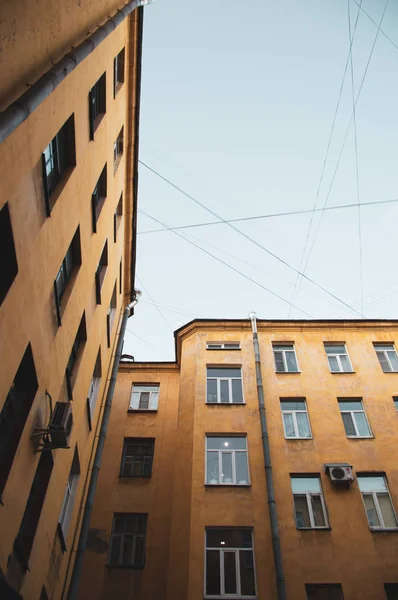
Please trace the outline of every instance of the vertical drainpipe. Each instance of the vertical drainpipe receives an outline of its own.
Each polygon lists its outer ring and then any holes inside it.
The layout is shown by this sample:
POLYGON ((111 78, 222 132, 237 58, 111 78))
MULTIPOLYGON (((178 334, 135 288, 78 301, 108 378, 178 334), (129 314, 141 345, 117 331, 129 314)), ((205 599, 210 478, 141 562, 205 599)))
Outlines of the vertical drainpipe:
POLYGON ((105 403, 97 447, 96 450, 83 515, 78 545, 67 596, 67 600, 75 600, 76 598, 83 565, 83 558, 87 543, 89 528, 100 467, 108 426, 110 416, 118 369, 121 357, 126 327, 128 318, 131 316, 133 307, 138 303, 138 297, 142 293, 135 290, 136 298, 124 309, 123 316, 118 338, 113 366, 105 403))
POLYGON ((256 313, 252 312, 248 315, 251 321, 253 336, 253 343, 255 359, 257 390, 263 446, 263 452, 266 480, 267 496, 270 520, 273 550, 277 589, 277 596, 278 600, 286 600, 285 580, 283 568, 279 533, 273 479, 271 458, 268 432, 264 400, 264 393, 263 389, 260 353, 257 330, 256 313))

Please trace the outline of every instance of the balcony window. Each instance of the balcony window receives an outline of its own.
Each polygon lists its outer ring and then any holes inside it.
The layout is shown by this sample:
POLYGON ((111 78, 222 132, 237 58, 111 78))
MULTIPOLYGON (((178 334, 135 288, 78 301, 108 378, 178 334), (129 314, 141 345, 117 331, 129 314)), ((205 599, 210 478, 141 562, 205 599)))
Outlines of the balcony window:
POLYGON ((241 404, 244 402, 243 395, 242 372, 240 367, 207 367, 207 403, 212 404, 218 403, 221 404, 241 404))
POLYGON ((223 437, 215 436, 206 436, 206 483, 212 485, 248 485, 249 481, 248 467, 247 444, 246 436, 223 437))

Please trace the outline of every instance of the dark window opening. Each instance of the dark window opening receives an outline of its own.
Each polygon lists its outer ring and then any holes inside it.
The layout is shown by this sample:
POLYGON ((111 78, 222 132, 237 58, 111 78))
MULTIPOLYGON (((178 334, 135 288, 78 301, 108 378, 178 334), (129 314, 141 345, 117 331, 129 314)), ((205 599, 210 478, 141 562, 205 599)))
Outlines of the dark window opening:
POLYGON ((53 460, 51 451, 45 450, 41 454, 24 513, 19 531, 14 543, 14 549, 23 569, 29 569, 28 563, 45 498, 53 467, 53 460))
POLYGON ((0 307, 3 302, 18 272, 18 267, 15 248, 10 215, 8 203, 6 203, 0 211, 0 307))
POLYGON ((94 134, 103 116, 106 112, 106 73, 105 72, 89 91, 89 113, 90 135, 90 140, 94 140, 94 134))
POLYGON ((114 214, 114 242, 118 241, 117 240, 117 232, 119 228, 122 219, 123 213, 123 194, 121 194, 117 207, 117 208, 114 214))
POLYGON ((307 600, 343 600, 343 596, 342 589, 340 584, 312 584, 310 585, 306 585, 307 600))
POLYGON ((99 348, 95 365, 87 397, 87 410, 89 426, 90 431, 92 430, 92 426, 94 413, 97 399, 100 382, 102 374, 101 357, 101 348, 99 348))
POLYGON ((111 333, 116 314, 117 302, 116 285, 116 281, 113 291, 109 308, 107 314, 107 336, 108 348, 111 344, 111 333))
POLYGON ((387 600, 398 600, 398 583, 384 583, 384 587, 386 595, 387 600))
POLYGON ((106 273, 108 265, 108 248, 106 240, 101 256, 96 272, 95 276, 96 292, 96 303, 101 305, 101 290, 106 273))
POLYGON ((57 134, 51 141, 42 154, 42 164, 44 191, 47 216, 50 216, 52 207, 51 202, 51 197, 58 183, 63 177, 68 167, 76 166, 75 144, 74 116, 73 114, 66 122, 57 134))
POLYGON ((77 364, 78 358, 82 351, 84 344, 87 339, 86 325, 85 318, 84 313, 80 322, 77 334, 73 343, 70 355, 66 369, 66 378, 68 394, 68 398, 72 401, 72 391, 74 383, 76 378, 77 370, 77 364))
POLYGON ((97 182, 92 194, 92 212, 93 232, 96 233, 97 229, 97 222, 98 220, 107 195, 107 168, 106 163, 103 169, 97 182))
POLYGON ((123 154, 123 146, 124 128, 122 127, 120 131, 114 144, 114 166, 115 170, 116 170, 119 163, 120 159, 123 154))
POLYGON ((26 422, 38 388, 38 384, 31 346, 29 343, 6 399, 0 414, 0 497, 4 490, 26 422))
POLYGON ((114 59, 114 98, 123 84, 125 78, 124 74, 125 64, 125 51, 124 47, 114 59))
POLYGON ((125 438, 122 458, 121 471, 121 477, 151 477, 152 471, 155 439, 149 438, 125 438))
POLYGON ((61 303, 64 293, 70 280, 75 267, 79 267, 81 264, 80 228, 78 227, 59 270, 54 281, 54 290, 58 324, 61 325, 61 315, 60 311, 61 303))
POLYGON ((145 547, 147 520, 147 514, 140 514, 128 513, 126 514, 114 514, 108 558, 108 566, 120 566, 143 567, 145 563, 145 547))
MULTIPOLYGON (((119 270, 119 293, 122 294, 122 261, 120 261, 119 270)), ((397 409, 398 411, 398 406, 397 409)))

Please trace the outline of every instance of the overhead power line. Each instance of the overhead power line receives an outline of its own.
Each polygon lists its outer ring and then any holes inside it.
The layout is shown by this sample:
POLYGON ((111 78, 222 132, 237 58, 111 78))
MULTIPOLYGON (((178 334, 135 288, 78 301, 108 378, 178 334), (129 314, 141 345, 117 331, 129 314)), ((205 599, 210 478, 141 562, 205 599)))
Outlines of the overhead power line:
POLYGON ((395 47, 398 51, 398 46, 386 33, 380 26, 381 24, 382 23, 378 24, 377 23, 362 6, 362 2, 361 1, 361 5, 356 1, 358 0, 353 0, 355 4, 357 4, 362 12, 367 16, 378 29, 378 31, 395 47))
MULTIPOLYGON (((342 146, 338 158, 329 187, 323 207, 324 210, 328 202, 335 179, 340 163, 345 146, 353 119, 353 114, 352 112, 345 134, 342 146)), ((378 37, 380 29, 380 27, 376 33, 368 59, 355 102, 355 108, 357 106, 370 63, 378 37)), ((315 244, 324 212, 323 209, 318 223, 304 267, 303 272, 305 273, 315 244)), ((386 0, 379 26, 383 21, 384 17, 389 1, 390 0, 386 0)))
POLYGON ((147 294, 150 299, 163 320, 171 331, 173 331, 173 329, 163 314, 159 307, 153 300, 149 292, 145 287, 144 284, 137 274, 137 279, 144 290, 147 294))
MULTIPOLYGON (((282 217, 289 216, 307 214, 314 212, 319 212, 341 210, 355 208, 357 208, 357 203, 352 203, 350 204, 333 206, 329 207, 313 209, 308 209, 260 215, 230 219, 198 223, 167 228, 161 228, 136 232, 138 235, 142 235, 154 233, 165 232, 171 230, 180 230, 218 225, 222 225, 226 223, 243 222, 248 221, 282 217)), ((389 204, 398 202, 398 198, 388 200, 374 201, 361 203, 361 208, 371 206, 389 204)))
MULTIPOLYGON (((358 311, 349 305, 343 300, 331 292, 297 269, 291 265, 286 261, 246 234, 242 231, 226 221, 219 215, 210 209, 202 203, 186 192, 181 188, 169 180, 154 169, 142 161, 139 161, 142 165, 159 177, 185 196, 227 225, 242 236, 247 239, 268 254, 289 268, 303 276, 307 280, 329 295, 337 300, 351 310, 353 310, 362 317, 363 315, 358 311)), ((284 298, 283 302, 287 302, 284 298)))
MULTIPOLYGON (((311 230, 316 209, 324 176, 332 139, 335 127, 336 120, 339 109, 346 76, 350 59, 352 59, 352 47, 357 27, 360 11, 358 10, 352 38, 350 37, 349 49, 341 82, 337 101, 328 140, 320 176, 318 183, 317 189, 310 221, 308 226, 300 262, 299 269, 301 272, 304 261, 311 230)), ((291 300, 294 301, 296 296, 296 292, 300 279, 300 275, 297 275, 291 300)), ((291 309, 293 307, 289 306, 288 318, 290 317, 291 309)))
MULTIPOLYGON (((285 303, 289 303, 286 299, 261 284, 257 281, 218 257, 184 236, 184 235, 170 228, 169 230, 179 237, 200 250, 222 264, 245 278, 285 303)), ((168 228, 168 226, 164 223, 140 209, 140 212, 149 218, 158 223, 164 227, 168 228)), ((299 307, 294 307, 298 310, 312 319, 312 315, 311 315, 299 307)))

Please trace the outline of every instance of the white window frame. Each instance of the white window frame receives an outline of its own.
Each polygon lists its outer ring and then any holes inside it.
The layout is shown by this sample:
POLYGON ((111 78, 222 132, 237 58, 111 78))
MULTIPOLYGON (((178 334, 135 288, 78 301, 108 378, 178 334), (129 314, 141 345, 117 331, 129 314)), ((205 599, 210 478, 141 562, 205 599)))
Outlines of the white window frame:
POLYGON ((157 411, 158 407, 160 388, 160 384, 156 383, 133 383, 132 385, 129 408, 130 411, 157 411), (140 408, 141 396, 142 392, 149 392, 149 397, 148 408, 140 408), (139 392, 140 395, 137 406, 134 406, 133 399, 133 394, 139 392), (135 388, 144 388, 142 389, 133 389, 135 388))
POLYGON ((299 373, 300 369, 297 355, 294 343, 289 342, 285 343, 281 342, 272 343, 272 345, 274 356, 275 373, 299 373), (294 353, 297 366, 297 370, 293 371, 289 370, 288 367, 286 357, 286 352, 293 352, 294 353), (275 351, 283 353, 282 355, 284 366, 284 371, 276 371, 275 351), (288 346, 292 348, 288 350, 279 350, 278 347, 282 347, 284 346, 288 346))
POLYGON ((232 485, 245 487, 250 485, 249 461, 248 457, 247 436, 245 435, 224 435, 226 436, 218 435, 206 435, 205 452, 205 484, 212 486, 228 486, 232 485), (226 437, 235 437, 239 439, 245 439, 246 449, 208 449, 207 447, 208 439, 215 438, 223 438, 226 437), (208 482, 207 469, 207 452, 214 453, 218 453, 218 477, 219 479, 217 483, 212 483, 208 482), (235 453, 245 453, 246 455, 248 479, 246 483, 238 483, 236 476, 236 457, 235 453), (222 454, 232 454, 232 483, 222 482, 222 454))
POLYGON ((374 343, 374 347, 379 361, 380 366, 382 369, 384 373, 394 372, 398 372, 398 370, 395 370, 392 365, 388 355, 388 350, 380 349, 384 346, 391 346, 392 348, 390 351, 394 350, 397 357, 398 359, 398 354, 394 343, 389 343, 389 342, 384 344, 380 343, 381 344, 374 343), (378 355, 379 352, 384 354, 384 357, 386 361, 389 365, 391 370, 389 371, 384 371, 378 355))
MULTIPOLYGON (((386 489, 385 491, 364 491, 360 490, 364 507, 365 513, 368 523, 369 529, 378 531, 381 530, 394 531, 398 530, 398 521, 397 516, 394 505, 389 489, 388 483, 384 475, 375 474, 375 476, 383 477, 385 483, 386 489), (384 519, 379 505, 378 496, 388 496, 391 504, 392 509, 397 525, 394 527, 386 527, 384 523, 384 519), (376 526, 370 525, 367 513, 364 497, 365 495, 372 496, 377 515, 379 520, 380 526, 376 526)), ((362 479, 366 479, 366 477, 362 476, 362 479)), ((360 474, 358 477, 361 478, 360 474)))
MULTIPOLYGON (((324 497, 321 480, 319 476, 316 478, 318 479, 321 491, 319 492, 309 492, 307 491, 295 492, 294 493, 292 489, 293 500, 294 516, 297 529, 301 530, 320 529, 327 529, 330 527, 324 497), (305 496, 307 503, 309 517, 311 526, 309 527, 298 527, 296 517, 296 513, 295 496, 305 496), (321 501, 322 510, 325 522, 325 525, 320 526, 315 524, 311 501, 311 497, 320 497, 321 501)), ((300 479, 297 477, 293 477, 290 479, 300 479)), ((312 479, 316 479, 315 477, 312 479)))
POLYGON ((219 367, 212 365, 206 365, 206 404, 219 404, 223 405, 232 404, 237 406, 245 404, 245 400, 244 393, 243 384, 242 367, 240 366, 231 365, 219 367), (215 377, 207 375, 207 368, 218 368, 235 369, 240 371, 240 377, 215 377), (207 381, 210 379, 217 381, 217 402, 208 402, 207 397, 207 381), (242 402, 233 402, 232 385, 233 380, 241 381, 242 395, 242 402), (221 402, 221 381, 228 381, 229 402, 221 402))
POLYGON ((304 440, 313 439, 312 431, 307 406, 306 400, 302 398, 281 398, 280 403, 284 433, 285 439, 289 440, 296 439, 302 439, 304 440), (300 436, 299 434, 299 430, 296 413, 303 413, 307 415, 308 425, 309 425, 310 437, 300 436), (286 431, 284 415, 288 414, 292 415, 293 422, 295 434, 295 437, 287 436, 286 431), (283 402, 287 402, 290 401, 297 401, 304 402, 305 406, 305 410, 297 410, 283 409, 283 402))
POLYGON ((354 373, 351 360, 347 350, 346 344, 337 342, 325 342, 324 347, 325 351, 328 361, 329 368, 331 373, 354 373), (345 353, 328 353, 326 349, 334 346, 344 346, 345 350, 345 353), (337 360, 338 366, 338 370, 333 370, 329 360, 329 356, 333 357, 337 360), (341 361, 341 356, 346 356, 349 364, 349 370, 345 370, 341 361))
POLYGON ((80 468, 77 450, 75 450, 70 471, 66 485, 62 507, 59 518, 58 523, 63 535, 63 541, 66 545, 66 540, 72 516, 80 474, 80 468))
POLYGON ((252 599, 257 598, 257 586, 255 562, 255 558, 253 538, 253 532, 251 529, 251 537, 252 541, 251 548, 243 547, 235 548, 237 547, 230 548, 226 547, 224 548, 207 546, 207 537, 205 531, 205 557, 204 580, 204 592, 205 590, 204 598, 217 600, 222 598, 252 599), (212 551, 219 551, 220 555, 220 595, 210 595, 206 594, 207 558, 207 550, 212 551), (250 596, 241 594, 240 563, 239 551, 252 551, 254 582, 256 593, 250 596), (236 585, 237 590, 236 594, 225 594, 224 565, 224 553, 235 553, 235 559, 236 585))
POLYGON ((209 350, 239 350, 241 349, 240 342, 207 342, 206 345, 206 349, 209 350), (235 346, 233 347, 227 347, 229 346, 235 346))
MULTIPOLYGON (((346 403, 350 402, 349 398, 348 400, 340 398, 338 400, 339 407, 341 414, 346 413, 350 413, 351 417, 354 427, 356 434, 354 435, 349 435, 346 433, 346 438, 360 438, 364 439, 373 438, 373 436, 363 403, 363 399, 351 399, 351 401, 361 402, 361 410, 357 409, 352 409, 342 410, 342 406, 346 403), (364 436, 359 434, 359 432, 356 421, 355 417, 355 413, 363 413, 369 430, 369 435, 364 436)), ((345 429, 344 420, 343 422, 344 429, 345 429)))

